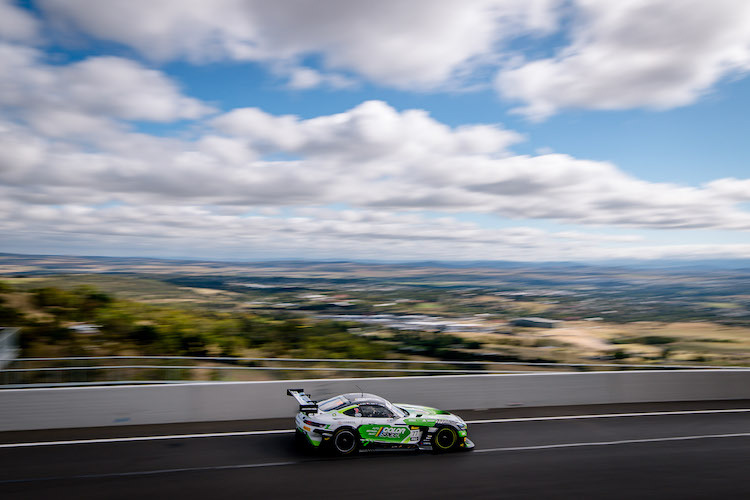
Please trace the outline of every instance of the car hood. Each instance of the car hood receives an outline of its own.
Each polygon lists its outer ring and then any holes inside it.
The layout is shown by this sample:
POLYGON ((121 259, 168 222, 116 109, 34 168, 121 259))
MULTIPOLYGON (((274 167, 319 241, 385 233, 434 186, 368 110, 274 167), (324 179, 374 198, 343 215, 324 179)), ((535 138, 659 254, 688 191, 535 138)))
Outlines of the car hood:
POLYGON ((451 413, 446 411, 431 407, 418 405, 396 403, 396 406, 407 410, 410 414, 415 413, 420 413, 424 415, 452 415, 451 413))
POLYGON ((395 405, 408 411, 409 415, 404 419, 406 423, 418 425, 433 425, 438 424, 442 421, 460 424, 464 423, 462 419, 456 415, 446 411, 431 407, 411 404, 397 404, 395 405))

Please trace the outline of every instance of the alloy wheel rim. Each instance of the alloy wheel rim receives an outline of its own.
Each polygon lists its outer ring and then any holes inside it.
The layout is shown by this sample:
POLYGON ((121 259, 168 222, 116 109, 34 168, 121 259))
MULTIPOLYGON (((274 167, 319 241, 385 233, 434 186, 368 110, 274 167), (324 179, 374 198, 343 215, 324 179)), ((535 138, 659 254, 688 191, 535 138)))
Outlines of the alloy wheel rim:
POLYGON ((451 447, 455 443, 456 439, 455 433, 449 430, 444 430, 439 432, 436 438, 437 443, 441 448, 446 449, 451 447))
POLYGON ((339 434, 336 438, 336 447, 342 452, 348 452, 352 450, 355 442, 352 434, 348 432, 344 432, 339 434))

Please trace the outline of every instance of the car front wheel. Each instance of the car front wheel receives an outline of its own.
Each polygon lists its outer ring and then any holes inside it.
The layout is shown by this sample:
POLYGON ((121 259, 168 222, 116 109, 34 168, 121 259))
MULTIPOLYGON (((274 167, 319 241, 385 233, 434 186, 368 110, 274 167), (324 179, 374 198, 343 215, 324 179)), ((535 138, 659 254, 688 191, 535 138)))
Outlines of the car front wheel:
POLYGON ((437 452, 446 452, 454 448, 458 443, 458 434, 452 427, 440 427, 433 437, 433 449, 437 452))

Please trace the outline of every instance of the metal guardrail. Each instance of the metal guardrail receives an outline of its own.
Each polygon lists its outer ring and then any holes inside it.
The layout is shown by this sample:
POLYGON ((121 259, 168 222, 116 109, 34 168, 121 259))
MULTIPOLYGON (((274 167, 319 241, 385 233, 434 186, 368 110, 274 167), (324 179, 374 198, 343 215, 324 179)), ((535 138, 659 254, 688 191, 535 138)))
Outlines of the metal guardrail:
POLYGON ((547 371, 551 368, 579 371, 650 369, 654 370, 707 369, 743 369, 748 367, 695 365, 604 363, 566 363, 478 360, 425 360, 302 358, 233 357, 144 356, 81 356, 58 358, 18 358, 13 363, 13 367, 0 369, 0 388, 71 385, 91 385, 121 383, 189 382, 198 380, 219 381, 232 377, 236 380, 250 380, 248 372, 273 372, 275 378, 284 379, 293 374, 297 377, 303 374, 315 377, 336 377, 337 373, 348 374, 356 373, 399 376, 412 375, 440 375, 498 374, 524 372, 547 371))
POLYGON ((181 366, 135 365, 108 365, 103 366, 57 367, 6 369, 2 371, 8 373, 31 372, 60 371, 92 370, 127 369, 151 369, 155 368, 197 370, 233 370, 266 371, 329 371, 352 372, 395 372, 418 373, 448 373, 452 374, 481 373, 513 373, 513 370, 468 370, 446 369, 439 368, 433 369, 382 368, 355 368, 345 367, 341 368, 315 367, 276 367, 254 366, 197 366, 193 365, 181 366))
POLYGON ((662 369, 748 369, 748 366, 728 365, 688 365, 663 363, 659 364, 607 363, 564 363, 523 361, 519 360, 509 361, 496 361, 487 359, 467 360, 415 360, 393 359, 359 359, 337 358, 285 358, 263 357, 203 356, 168 356, 162 355, 126 356, 86 356, 17 358, 15 362, 57 362, 111 360, 183 360, 229 362, 303 362, 326 363, 367 363, 460 365, 503 365, 526 366, 568 367, 640 368, 662 369))

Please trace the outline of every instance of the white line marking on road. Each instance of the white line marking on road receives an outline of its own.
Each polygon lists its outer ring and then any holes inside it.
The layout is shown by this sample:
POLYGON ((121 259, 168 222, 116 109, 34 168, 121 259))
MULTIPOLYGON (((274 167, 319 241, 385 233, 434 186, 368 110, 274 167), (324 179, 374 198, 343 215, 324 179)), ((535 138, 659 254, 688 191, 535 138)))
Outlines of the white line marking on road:
POLYGON ((694 410, 672 411, 629 413, 604 414, 569 415, 563 416, 529 417, 491 419, 466 421, 467 424, 503 423, 518 422, 549 421, 556 420, 590 419, 601 418, 611 418, 630 417, 653 416, 688 415, 701 414, 738 413, 745 413, 750 412, 750 409, 718 409, 716 410, 694 410))
MULTIPOLYGON (((5 448, 39 447, 48 446, 110 443, 182 439, 246 436, 273 434, 293 433, 295 429, 287 429, 283 430, 268 430, 213 433, 165 435, 107 438, 33 442, 27 442, 0 444, 0 449, 5 448)), ((634 413, 600 414, 536 417, 505 418, 467 421, 466 424, 478 424, 501 423, 547 421, 562 420, 630 417, 683 415, 704 414, 739 413, 748 413, 750 409, 719 409, 715 410, 691 410, 634 413)))
POLYGON ((732 434, 701 435, 691 436, 686 436, 659 438, 637 439, 602 442, 591 442, 571 443, 529 446, 494 448, 474 450, 474 453, 481 453, 511 451, 539 450, 546 449, 580 447, 601 446, 644 443, 696 440, 705 439, 730 438, 739 437, 750 437, 750 433, 736 433, 732 434))
POLYGON ((169 435, 142 436, 132 437, 110 438, 87 439, 58 441, 32 442, 16 443, 0 444, 0 448, 11 448, 66 445, 91 444, 139 441, 165 440, 178 439, 207 438, 218 437, 245 436, 271 434, 291 433, 295 430, 262 430, 260 431, 249 431, 195 434, 169 435))

